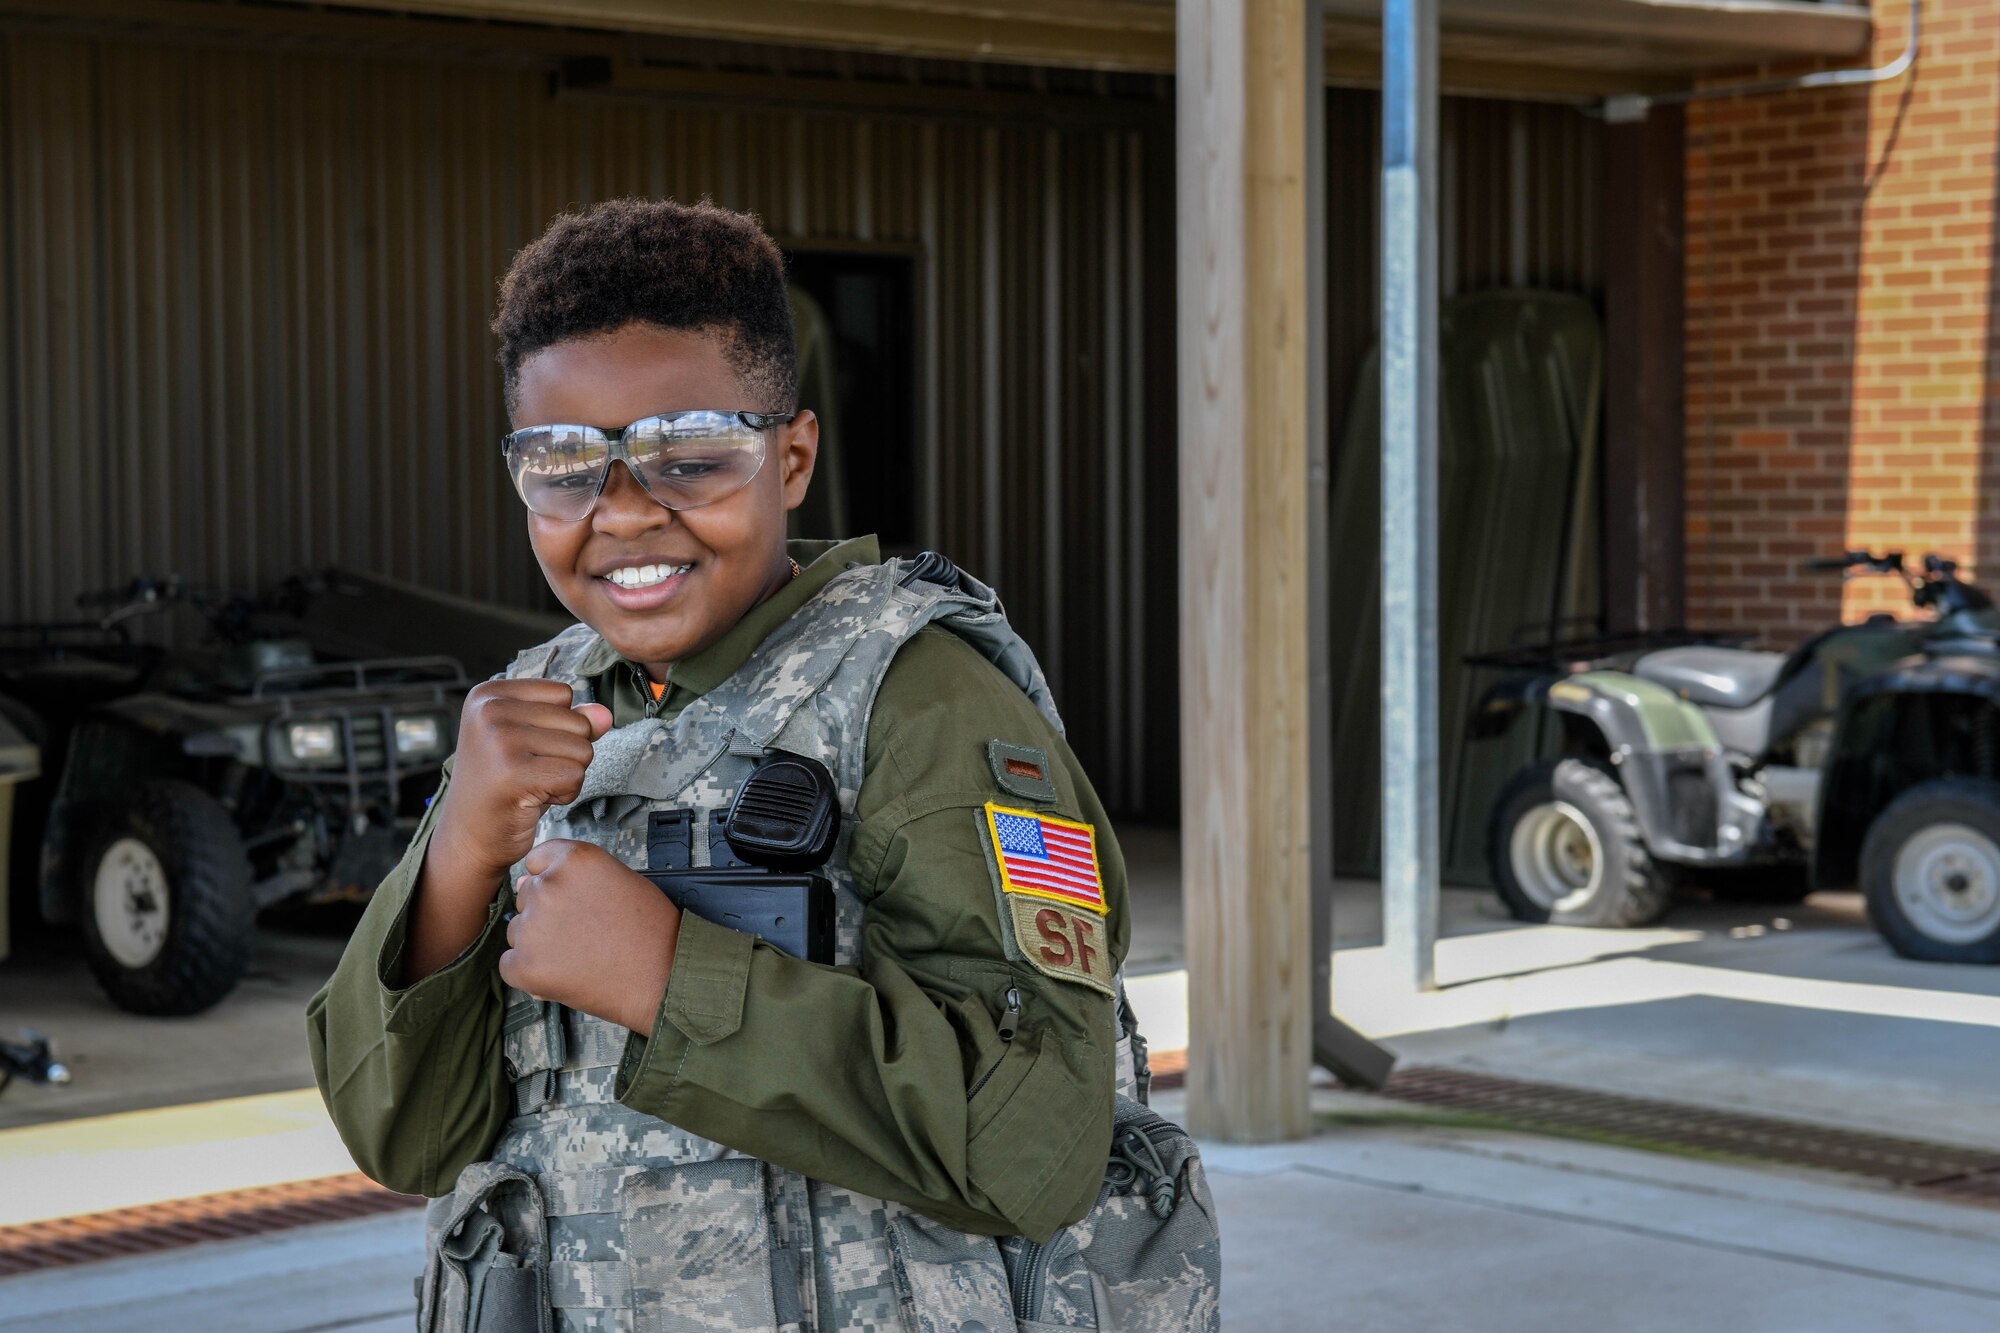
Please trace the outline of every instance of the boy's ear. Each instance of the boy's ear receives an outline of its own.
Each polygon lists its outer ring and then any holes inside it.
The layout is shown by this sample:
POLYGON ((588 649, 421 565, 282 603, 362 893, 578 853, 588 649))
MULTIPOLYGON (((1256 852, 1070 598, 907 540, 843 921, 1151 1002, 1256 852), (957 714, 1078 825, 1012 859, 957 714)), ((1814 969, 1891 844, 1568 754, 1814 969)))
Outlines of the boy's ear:
POLYGON ((819 430, 816 415, 809 410, 801 410, 790 423, 780 428, 776 442, 786 510, 796 509, 805 498, 816 464, 819 441, 819 430))

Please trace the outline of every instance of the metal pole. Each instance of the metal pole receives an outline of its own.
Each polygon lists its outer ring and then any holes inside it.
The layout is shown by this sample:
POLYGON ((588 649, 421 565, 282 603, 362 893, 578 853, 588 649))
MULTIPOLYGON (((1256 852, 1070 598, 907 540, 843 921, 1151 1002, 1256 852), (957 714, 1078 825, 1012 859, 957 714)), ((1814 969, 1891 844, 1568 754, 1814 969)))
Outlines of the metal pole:
POLYGON ((1383 44, 1382 317, 1382 818, 1384 938, 1393 969, 1416 991, 1433 991, 1439 891, 1436 542, 1437 454, 1437 233, 1436 228, 1437 0, 1385 0, 1383 44))
POLYGON ((1329 528, 1331 517, 1331 470, 1327 374, 1327 276, 1326 272, 1324 14, 1320 3, 1305 5, 1306 180, 1307 406, 1307 587, 1309 783, 1313 1060, 1349 1085, 1378 1088, 1388 1081, 1395 1055, 1336 1018, 1331 1005, 1334 927, 1333 811, 1335 799, 1330 612, 1329 528))

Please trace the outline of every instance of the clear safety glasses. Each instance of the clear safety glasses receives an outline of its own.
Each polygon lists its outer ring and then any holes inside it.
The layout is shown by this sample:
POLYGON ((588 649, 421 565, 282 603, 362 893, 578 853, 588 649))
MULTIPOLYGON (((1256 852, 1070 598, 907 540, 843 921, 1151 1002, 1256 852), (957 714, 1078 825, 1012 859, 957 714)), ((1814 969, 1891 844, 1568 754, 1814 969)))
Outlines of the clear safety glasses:
POLYGON ((511 480, 524 503, 535 514, 558 520, 579 521, 590 515, 603 491, 613 462, 623 460, 643 489, 662 506, 678 512, 711 504, 739 491, 755 477, 766 458, 769 429, 791 422, 797 414, 691 410, 648 416, 617 431, 567 423, 529 427, 503 436, 502 451, 511 480))

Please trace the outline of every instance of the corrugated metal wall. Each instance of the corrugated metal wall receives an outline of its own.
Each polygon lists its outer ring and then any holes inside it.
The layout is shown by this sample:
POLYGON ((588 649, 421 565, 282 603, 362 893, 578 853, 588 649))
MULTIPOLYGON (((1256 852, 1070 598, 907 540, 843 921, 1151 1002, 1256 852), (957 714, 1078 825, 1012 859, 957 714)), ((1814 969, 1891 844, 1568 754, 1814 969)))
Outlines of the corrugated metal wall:
MULTIPOLYGON (((1 298, 7 312, 0 350, 0 620, 69 615, 76 593, 150 571, 251 588, 303 568, 338 563, 521 605, 547 604, 514 499, 492 454, 504 421, 486 319, 506 259, 563 207, 621 194, 701 196, 757 212, 787 244, 876 246, 918 256, 923 538, 996 583, 1050 667, 1077 746, 1115 810, 1177 811, 1171 127, 1166 85, 1080 74, 737 46, 672 44, 709 69, 764 71, 774 106, 727 109, 550 94, 551 55, 494 63, 443 53, 286 50, 0 31, 1 298), (1118 118, 1057 126, 782 105, 785 77, 847 77, 1127 96, 1118 118)), ((1524 283, 1596 292, 1596 126, 1566 108, 1452 100, 1444 122, 1446 279, 1451 290, 1524 283)), ((1378 119, 1373 93, 1333 90, 1328 105, 1332 420, 1340 422, 1356 368, 1374 336, 1378 119)))
MULTIPOLYGON (((1601 303, 1602 123, 1567 105, 1447 97, 1440 108, 1438 177, 1440 297, 1500 288, 1537 288, 1576 293, 1601 303)), ((1379 284, 1377 277, 1380 143, 1379 96, 1371 90, 1335 89, 1328 92, 1327 136, 1330 406, 1335 427, 1344 417, 1354 378, 1377 335, 1379 284)))
POLYGON ((332 562, 518 604, 547 602, 492 444, 505 427, 487 320, 507 257, 565 206, 618 195, 701 197, 758 213, 780 240, 913 249, 920 259, 925 539, 996 583, 1050 666, 1076 741, 1116 807, 1143 804, 1146 774, 1175 736, 1147 719, 1172 710, 1171 661, 1146 652, 1149 550, 1171 542, 1173 493, 1148 495, 1148 457, 1172 429, 1145 390, 1148 321, 1172 320, 1143 233, 1169 180, 1151 181, 1144 125, 984 125, 960 119, 682 106, 550 94, 546 70, 11 35, 3 39, 6 177, 5 495, 0 497, 0 620, 71 615, 75 594, 150 570, 241 588, 332 562))

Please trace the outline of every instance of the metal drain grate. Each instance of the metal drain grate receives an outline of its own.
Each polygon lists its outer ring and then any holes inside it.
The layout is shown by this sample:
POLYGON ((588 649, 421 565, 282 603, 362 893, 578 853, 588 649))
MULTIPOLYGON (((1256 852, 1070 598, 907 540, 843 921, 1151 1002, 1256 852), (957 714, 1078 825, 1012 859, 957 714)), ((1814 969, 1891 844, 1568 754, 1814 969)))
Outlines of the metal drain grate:
MULTIPOLYGON (((1787 1120, 1441 1068, 1413 1067, 1399 1070, 1376 1096, 1493 1118, 1522 1129, 1600 1138, 1634 1146, 1702 1152, 1759 1163, 1789 1165, 1856 1175, 1886 1182, 1926 1196, 2000 1209, 2000 1151, 1961 1147, 1827 1127, 1787 1120)), ((1178 1088, 1185 1083, 1186 1051, 1152 1052, 1155 1089, 1178 1088)))
POLYGON ((279 1185, 240 1190, 0 1228, 0 1278, 37 1270, 147 1253, 212 1240, 239 1238, 321 1222, 345 1220, 422 1205, 424 1198, 390 1192, 357 1172, 279 1185))
POLYGON ((1544 1129, 1858 1175, 1961 1201, 2000 1207, 2000 1153, 1806 1124, 1754 1115, 1522 1081, 1455 1070, 1419 1067, 1398 1072, 1378 1095, 1403 1101, 1477 1114, 1544 1129))
POLYGON ((2000 1208, 2000 1172, 1987 1171, 1979 1173, 1919 1182, 1913 1187, 1927 1195, 1992 1208, 2000 1208))

